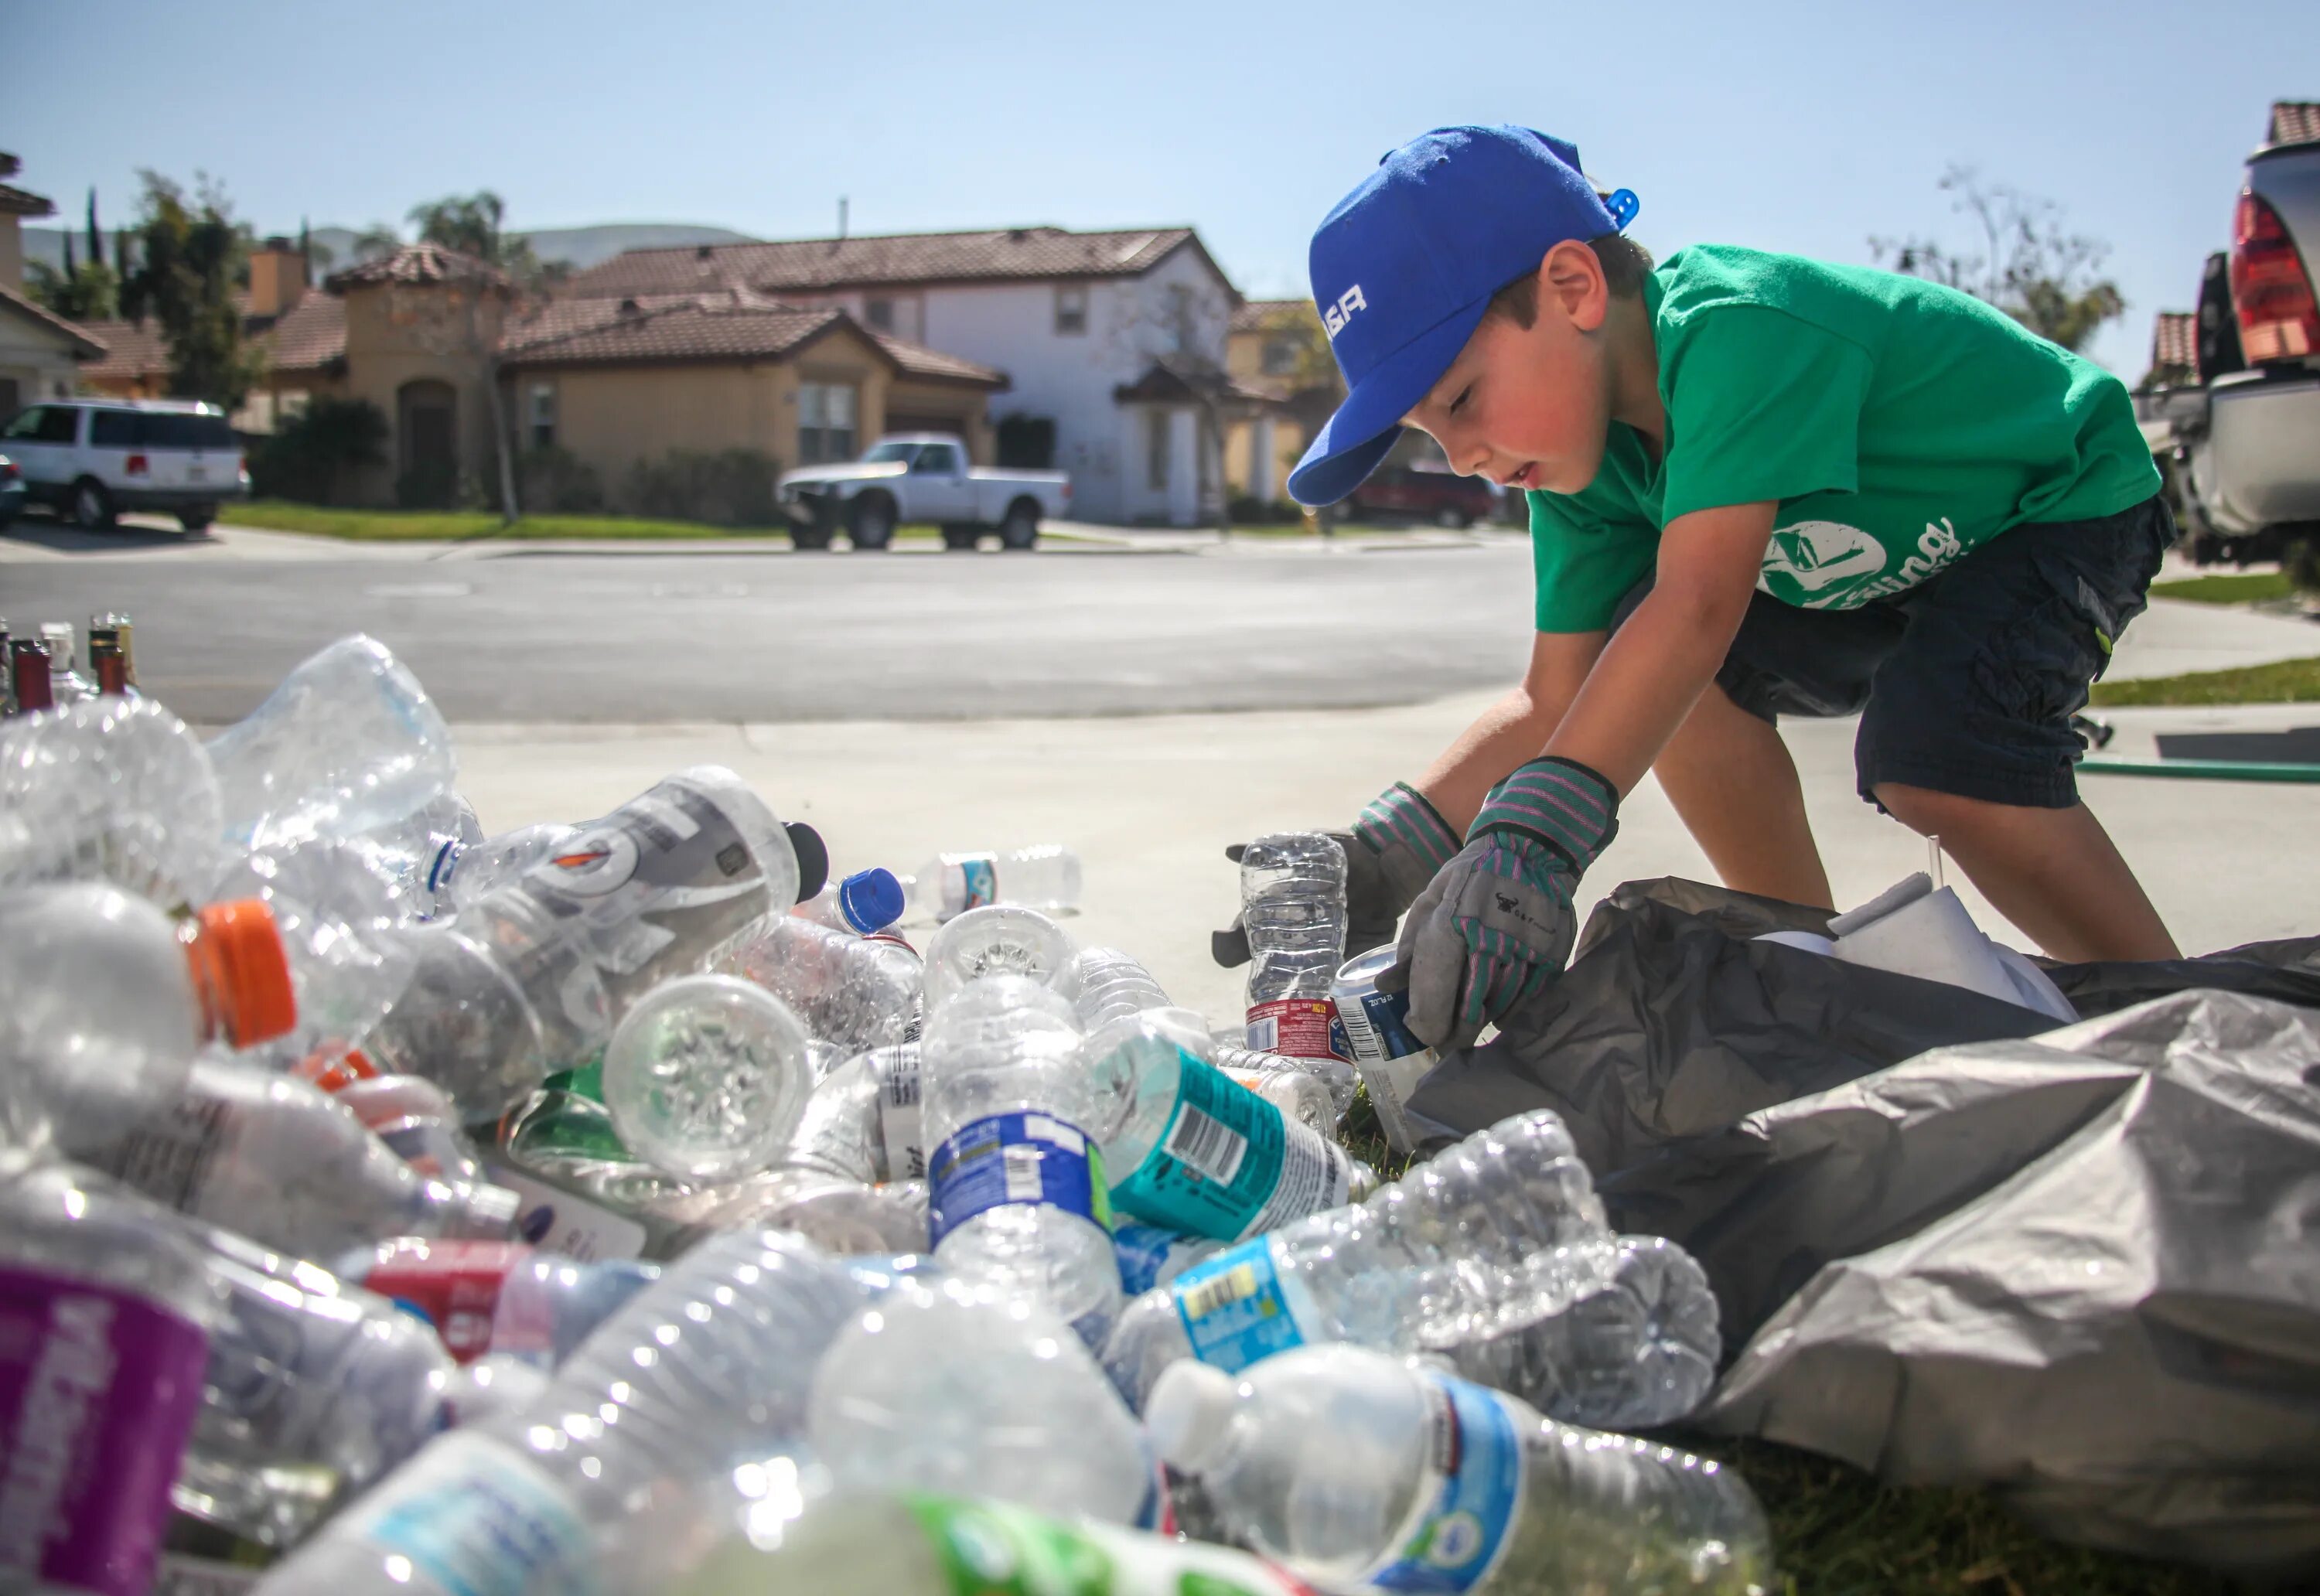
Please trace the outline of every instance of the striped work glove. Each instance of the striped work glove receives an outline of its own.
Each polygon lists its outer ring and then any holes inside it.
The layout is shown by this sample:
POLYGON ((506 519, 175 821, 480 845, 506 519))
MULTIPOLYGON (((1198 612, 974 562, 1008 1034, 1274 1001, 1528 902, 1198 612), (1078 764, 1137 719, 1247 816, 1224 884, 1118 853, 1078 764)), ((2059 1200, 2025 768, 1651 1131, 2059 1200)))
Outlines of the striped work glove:
MULTIPOLYGON (((1397 783, 1365 808, 1350 830, 1328 832, 1346 854, 1348 927, 1344 956, 1349 959, 1394 940, 1395 928, 1403 912, 1459 847, 1458 836, 1418 791, 1406 783, 1397 783)), ((1219 964, 1231 969, 1249 962, 1250 955, 1242 919, 1237 915, 1228 929, 1212 932, 1212 953, 1219 964)), ((1236 844, 1227 848, 1227 857, 1237 865, 1246 845, 1236 844)))
POLYGON ((1417 1037, 1436 1047, 1471 1045, 1482 1029, 1543 989, 1567 962, 1576 931, 1573 897, 1580 877, 1616 833, 1617 791, 1598 773, 1566 758, 1548 756, 1524 765, 1491 791, 1468 833, 1468 840, 1412 904, 1400 939, 1397 963, 1379 978, 1381 988, 1409 991, 1409 1025, 1417 1037))

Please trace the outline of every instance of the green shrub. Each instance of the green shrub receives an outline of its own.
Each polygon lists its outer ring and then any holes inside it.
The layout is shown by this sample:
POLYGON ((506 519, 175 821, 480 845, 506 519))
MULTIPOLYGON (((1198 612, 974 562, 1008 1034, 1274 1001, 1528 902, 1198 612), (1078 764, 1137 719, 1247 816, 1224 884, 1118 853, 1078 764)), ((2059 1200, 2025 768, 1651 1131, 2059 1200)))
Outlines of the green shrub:
POLYGON ((447 510, 482 507, 483 496, 473 478, 463 477, 452 462, 440 462, 412 467, 398 476, 393 487, 396 508, 407 510, 447 510))
POLYGON ((517 460, 516 468, 520 502, 525 513, 594 514, 602 512, 607 503, 601 476, 594 467, 562 448, 551 446, 529 450, 517 460))
POLYGON ((360 399, 319 395, 249 454, 253 495, 320 504, 340 503, 350 474, 360 467, 384 463, 388 428, 386 418, 377 406, 360 399))
POLYGON ((730 449, 711 453, 677 450, 654 460, 639 461, 630 471, 618 507, 622 512, 654 519, 693 521, 730 527, 767 527, 780 523, 776 497, 780 465, 761 450, 730 449))

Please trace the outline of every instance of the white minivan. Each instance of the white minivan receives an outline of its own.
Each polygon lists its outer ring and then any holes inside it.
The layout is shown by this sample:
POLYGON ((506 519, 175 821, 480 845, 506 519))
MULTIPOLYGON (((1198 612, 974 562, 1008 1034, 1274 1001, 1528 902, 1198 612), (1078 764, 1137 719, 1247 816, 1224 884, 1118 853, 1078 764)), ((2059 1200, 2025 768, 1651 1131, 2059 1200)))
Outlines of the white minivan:
POLYGON ((38 403, 16 413, 0 431, 0 449, 22 468, 29 503, 44 504, 91 530, 110 528, 120 511, 173 512, 187 531, 202 531, 214 521, 221 501, 249 496, 249 478, 240 442, 217 407, 192 401, 77 398, 38 403))

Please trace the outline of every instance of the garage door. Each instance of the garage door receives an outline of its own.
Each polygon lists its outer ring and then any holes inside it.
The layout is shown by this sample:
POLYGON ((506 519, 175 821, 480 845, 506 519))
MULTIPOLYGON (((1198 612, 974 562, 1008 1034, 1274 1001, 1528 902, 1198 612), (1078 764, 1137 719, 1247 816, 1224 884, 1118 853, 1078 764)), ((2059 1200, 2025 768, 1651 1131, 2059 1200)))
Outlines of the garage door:
POLYGON ((965 417, 959 414, 937 415, 900 413, 889 413, 885 419, 885 430, 888 433, 938 432, 964 436, 965 432, 965 417))

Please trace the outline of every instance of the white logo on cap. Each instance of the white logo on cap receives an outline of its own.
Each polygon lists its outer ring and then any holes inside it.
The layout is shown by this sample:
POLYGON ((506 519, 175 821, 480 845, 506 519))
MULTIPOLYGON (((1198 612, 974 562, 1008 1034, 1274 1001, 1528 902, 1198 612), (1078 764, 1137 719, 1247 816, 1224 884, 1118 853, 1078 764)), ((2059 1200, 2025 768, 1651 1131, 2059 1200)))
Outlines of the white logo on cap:
POLYGON ((1348 288, 1335 304, 1324 311, 1323 319, 1328 338, 1334 340, 1345 328, 1353 312, 1368 308, 1360 286, 1356 284, 1348 288))

